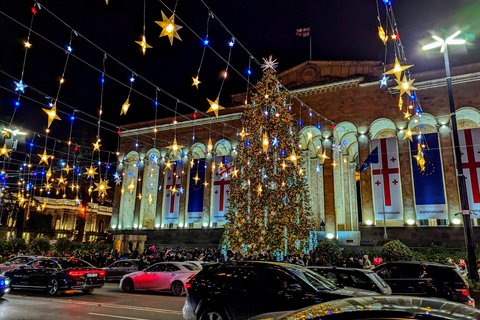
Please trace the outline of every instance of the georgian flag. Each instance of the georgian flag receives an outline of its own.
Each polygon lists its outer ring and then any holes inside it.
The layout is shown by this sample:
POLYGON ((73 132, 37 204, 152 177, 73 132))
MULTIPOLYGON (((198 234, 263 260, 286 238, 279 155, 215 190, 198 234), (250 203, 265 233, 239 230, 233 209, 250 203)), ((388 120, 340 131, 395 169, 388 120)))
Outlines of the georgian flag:
POLYGON ((212 186, 212 217, 211 222, 224 222, 226 221, 224 216, 227 212, 227 208, 229 204, 228 200, 229 198, 229 189, 231 178, 232 173, 234 168, 234 164, 232 160, 231 156, 222 156, 220 157, 215 157, 215 168, 212 186), (223 165, 219 165, 219 163, 223 163, 223 165))
MULTIPOLYGON (((463 171, 465 178, 469 207, 470 211, 480 214, 480 180, 479 176, 480 172, 480 129, 475 129, 458 130, 461 156, 463 171)), ((471 218, 475 218, 479 216, 471 215, 471 218)))

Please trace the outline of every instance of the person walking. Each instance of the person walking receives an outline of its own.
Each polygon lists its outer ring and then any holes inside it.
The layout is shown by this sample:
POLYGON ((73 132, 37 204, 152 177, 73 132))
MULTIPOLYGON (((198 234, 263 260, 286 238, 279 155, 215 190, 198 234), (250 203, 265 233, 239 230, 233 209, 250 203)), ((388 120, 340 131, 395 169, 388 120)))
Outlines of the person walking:
POLYGON ((372 268, 372 264, 370 260, 369 259, 368 255, 364 255, 363 258, 364 256, 363 267, 365 269, 370 269, 372 268))

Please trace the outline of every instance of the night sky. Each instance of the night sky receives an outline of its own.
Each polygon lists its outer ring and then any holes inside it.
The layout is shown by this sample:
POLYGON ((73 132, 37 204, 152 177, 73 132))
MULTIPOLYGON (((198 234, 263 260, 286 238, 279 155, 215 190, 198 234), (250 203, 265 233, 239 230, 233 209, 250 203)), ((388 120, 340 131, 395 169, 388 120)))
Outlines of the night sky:
MULTIPOLYGON (((106 75, 103 97, 103 120, 115 125, 105 124, 101 132, 108 150, 116 151, 116 126, 129 123, 154 119, 154 103, 157 87, 204 113, 208 108, 207 98, 214 100, 219 92, 226 63, 207 47, 200 75, 199 90, 190 86, 199 66, 204 44, 192 31, 205 38, 208 10, 200 0, 179 0, 177 6, 176 23, 184 27, 179 31, 182 41, 175 39, 172 47, 166 37, 159 38, 161 28, 154 22, 161 20, 161 9, 168 17, 176 2, 171 0, 146 0, 146 40, 152 47, 143 57, 140 45, 134 43, 142 37, 144 0, 110 0, 107 6, 104 0, 43 0, 33 21, 32 46, 26 58, 24 83, 29 86, 21 98, 13 123, 37 132, 44 132, 47 118, 41 109, 46 107, 49 101, 46 97, 55 97, 66 60, 65 49, 72 35, 72 52, 65 73, 66 81, 60 92, 57 105, 62 122, 55 120, 51 127, 51 137, 68 140, 70 117, 61 112, 71 113, 75 109, 86 113, 77 116, 91 123, 75 120, 73 139, 79 143, 91 143, 95 140, 97 118, 101 97, 101 76, 104 51, 110 55, 105 64, 106 75), (131 92, 128 116, 119 116, 121 108, 128 95, 132 71, 138 74, 132 88, 142 93, 131 92), (60 22, 55 16, 64 21, 69 27, 60 22), (83 36, 76 36, 73 29, 83 36)), ((309 59, 309 39, 295 36, 295 28, 311 27, 313 60, 384 60, 384 47, 377 35, 377 4, 375 0, 282 0, 235 0, 225 1, 203 0, 237 39, 231 53, 231 66, 220 97, 220 105, 230 106, 230 94, 244 92, 247 82, 231 68, 237 69, 245 78, 250 55, 241 47, 239 42, 258 60, 273 55, 279 62, 278 72, 284 71, 309 59)), ((393 6, 400 34, 409 63, 414 64, 413 73, 443 67, 442 55, 422 52, 421 45, 429 42, 431 32, 436 31, 441 37, 457 27, 468 34, 469 44, 451 53, 451 65, 480 61, 478 36, 480 32, 480 5, 478 1, 454 0, 393 0, 393 6)), ((13 81, 20 78, 25 50, 23 45, 28 33, 34 0, 2 0, 0 6, 0 120, 10 121, 18 95, 12 92, 15 88, 13 81)), ((209 26, 210 46, 227 60, 231 36, 216 19, 211 19, 209 26)), ((158 118, 172 116, 171 112, 161 107, 175 108, 176 100, 164 93, 158 92, 158 118)), ((252 84, 261 76, 261 68, 252 60, 252 84)), ((181 103, 177 107, 180 113, 190 113, 194 111, 181 103)), ((381 19, 385 22, 385 8, 379 0, 381 19)), ((386 63, 392 63, 394 58, 390 55, 386 63)))

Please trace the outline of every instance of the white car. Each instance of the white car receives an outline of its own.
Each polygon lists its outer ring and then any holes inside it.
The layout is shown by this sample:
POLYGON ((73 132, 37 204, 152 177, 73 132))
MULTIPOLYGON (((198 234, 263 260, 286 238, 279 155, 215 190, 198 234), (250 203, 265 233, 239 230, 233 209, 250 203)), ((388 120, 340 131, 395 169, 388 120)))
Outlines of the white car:
POLYGON ((148 267, 144 270, 131 273, 124 275, 120 282, 120 288, 126 292, 133 292, 136 290, 166 290, 171 291, 174 295, 179 296, 186 293, 185 284, 202 269, 193 264, 181 262, 161 262, 148 267))

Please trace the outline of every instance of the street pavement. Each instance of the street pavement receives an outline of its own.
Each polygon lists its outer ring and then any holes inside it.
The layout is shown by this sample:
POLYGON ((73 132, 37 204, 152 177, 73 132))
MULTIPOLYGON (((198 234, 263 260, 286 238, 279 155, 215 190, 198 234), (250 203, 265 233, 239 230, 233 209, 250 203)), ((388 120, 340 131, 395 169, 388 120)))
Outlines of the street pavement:
POLYGON ((170 293, 157 291, 152 292, 140 291, 131 294, 125 293, 118 287, 118 283, 106 283, 104 287, 96 290, 90 295, 84 295, 80 293, 65 293, 59 296, 50 297, 39 291, 17 291, 7 294, 0 298, 0 319, 17 320, 67 319, 72 320, 113 320, 117 319, 132 320, 178 320, 183 319, 181 310, 185 300, 185 296, 179 297, 174 296, 170 293))

